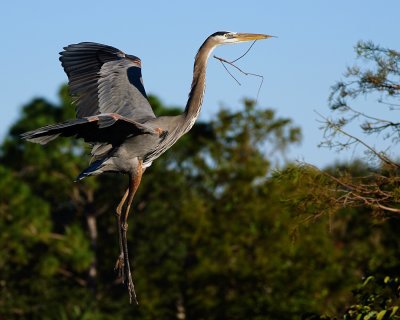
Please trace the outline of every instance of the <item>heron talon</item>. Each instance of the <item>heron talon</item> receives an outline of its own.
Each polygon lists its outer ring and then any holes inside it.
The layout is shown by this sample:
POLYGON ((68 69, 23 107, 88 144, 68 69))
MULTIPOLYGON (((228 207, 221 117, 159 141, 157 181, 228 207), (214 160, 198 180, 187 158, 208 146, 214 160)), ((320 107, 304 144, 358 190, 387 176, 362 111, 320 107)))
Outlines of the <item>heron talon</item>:
POLYGON ((114 270, 118 272, 118 278, 122 279, 122 283, 126 282, 125 281, 124 263, 124 257, 123 253, 121 253, 118 258, 115 265, 114 270))
POLYGON ((127 277, 127 284, 129 295, 129 300, 131 304, 132 302, 132 297, 137 305, 138 305, 137 297, 136 294, 133 281, 132 278, 130 270, 127 277))

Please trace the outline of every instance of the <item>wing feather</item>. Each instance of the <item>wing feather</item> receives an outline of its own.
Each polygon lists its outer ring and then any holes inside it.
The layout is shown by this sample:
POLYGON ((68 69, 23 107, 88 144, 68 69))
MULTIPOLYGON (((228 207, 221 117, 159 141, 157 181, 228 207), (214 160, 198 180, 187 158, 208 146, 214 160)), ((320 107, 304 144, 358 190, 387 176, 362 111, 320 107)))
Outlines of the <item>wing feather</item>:
POLYGON ((116 113, 133 121, 142 122, 155 118, 154 113, 148 101, 141 77, 141 63, 139 58, 131 55, 126 55, 121 51, 113 47, 96 43, 87 42, 77 44, 69 45, 60 54, 60 60, 65 71, 69 79, 69 86, 71 95, 75 98, 76 108, 76 114, 78 118, 87 117, 104 113, 116 113))
POLYGON ((70 136, 75 136, 79 138, 82 138, 87 142, 95 144, 99 143, 115 145, 119 145, 129 136, 144 134, 159 134, 153 128, 124 117, 115 113, 113 114, 101 114, 99 115, 69 120, 59 123, 50 125, 27 132, 21 135, 22 138, 36 143, 45 144, 59 136, 69 137, 70 136))

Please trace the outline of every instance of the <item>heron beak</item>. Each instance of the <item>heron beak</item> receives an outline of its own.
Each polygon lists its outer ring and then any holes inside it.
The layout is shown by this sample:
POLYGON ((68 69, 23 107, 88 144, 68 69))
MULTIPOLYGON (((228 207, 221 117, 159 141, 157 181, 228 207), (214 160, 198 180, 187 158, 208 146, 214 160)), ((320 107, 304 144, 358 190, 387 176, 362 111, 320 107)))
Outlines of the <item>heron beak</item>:
POLYGON ((275 37, 275 36, 263 34, 242 33, 238 33, 234 35, 235 39, 239 42, 250 41, 266 39, 270 38, 275 37))

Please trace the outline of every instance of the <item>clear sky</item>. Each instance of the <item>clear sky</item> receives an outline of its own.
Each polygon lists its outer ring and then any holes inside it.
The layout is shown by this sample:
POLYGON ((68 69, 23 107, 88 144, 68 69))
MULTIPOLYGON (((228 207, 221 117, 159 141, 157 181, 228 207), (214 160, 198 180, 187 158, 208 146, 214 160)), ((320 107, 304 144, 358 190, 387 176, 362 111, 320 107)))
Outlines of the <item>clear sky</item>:
MULTIPOLYGON (((1 96, 0 109, 0 139, 4 137, 10 125, 17 119, 21 106, 35 97, 44 97, 56 103, 59 86, 68 81, 58 61, 58 52, 66 45, 83 41, 93 41, 112 45, 128 53, 139 56, 142 60, 143 74, 146 90, 160 97, 166 105, 184 106, 191 83, 193 58, 198 48, 206 37, 213 32, 223 30, 242 32, 265 33, 279 37, 257 42, 249 54, 237 64, 247 71, 261 74, 265 77, 258 101, 261 106, 275 108, 280 116, 293 118, 295 123, 302 127, 304 135, 303 144, 291 152, 290 158, 309 162, 319 166, 327 165, 338 159, 350 159, 358 153, 339 154, 316 147, 322 138, 315 110, 328 116, 327 100, 331 85, 341 78, 346 66, 353 64, 355 57, 353 48, 358 40, 371 40, 383 46, 400 49, 399 25, 400 0, 380 1, 364 0, 242 1, 209 0, 197 1, 85 1, 81 0, 57 1, 3 1, 0 5, 0 32, 1 36, 0 61, 1 66, 0 79, 1 96)), ((210 59, 208 70, 207 87, 201 117, 208 120, 222 106, 238 109, 244 97, 256 98, 259 79, 237 75, 243 86, 238 86, 227 74, 217 60, 210 59)), ((249 47, 245 44, 221 47, 213 53, 227 59, 236 58, 249 47)))

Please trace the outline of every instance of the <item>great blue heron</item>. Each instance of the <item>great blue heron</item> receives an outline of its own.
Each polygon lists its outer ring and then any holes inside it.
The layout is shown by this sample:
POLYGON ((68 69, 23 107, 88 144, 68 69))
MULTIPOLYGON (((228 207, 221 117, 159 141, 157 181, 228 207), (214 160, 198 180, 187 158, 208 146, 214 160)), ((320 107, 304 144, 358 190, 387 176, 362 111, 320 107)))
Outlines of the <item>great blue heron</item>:
POLYGON ((174 144, 178 139, 192 128, 199 114, 203 98, 205 87, 207 61, 213 49, 219 45, 271 38, 269 35, 231 32, 216 32, 208 37, 201 46, 195 58, 192 83, 185 110, 181 115, 156 117, 148 101, 141 77, 141 61, 138 57, 130 55, 110 46, 90 42, 68 45, 60 54, 60 60, 69 80, 70 94, 75 97, 77 118, 60 123, 47 126, 22 134, 22 138, 35 143, 45 144, 60 136, 75 136, 83 139, 92 145, 91 155, 92 159, 91 164, 76 179, 80 180, 91 175, 96 175, 106 172, 117 172, 129 174, 129 185, 116 209, 119 237, 120 254, 116 263, 116 268, 123 282, 127 284, 130 300, 134 298, 137 303, 129 262, 126 233, 128 228, 127 220, 132 201, 141 181, 143 172, 157 158, 174 144), (126 208, 122 210, 126 202, 126 208))

